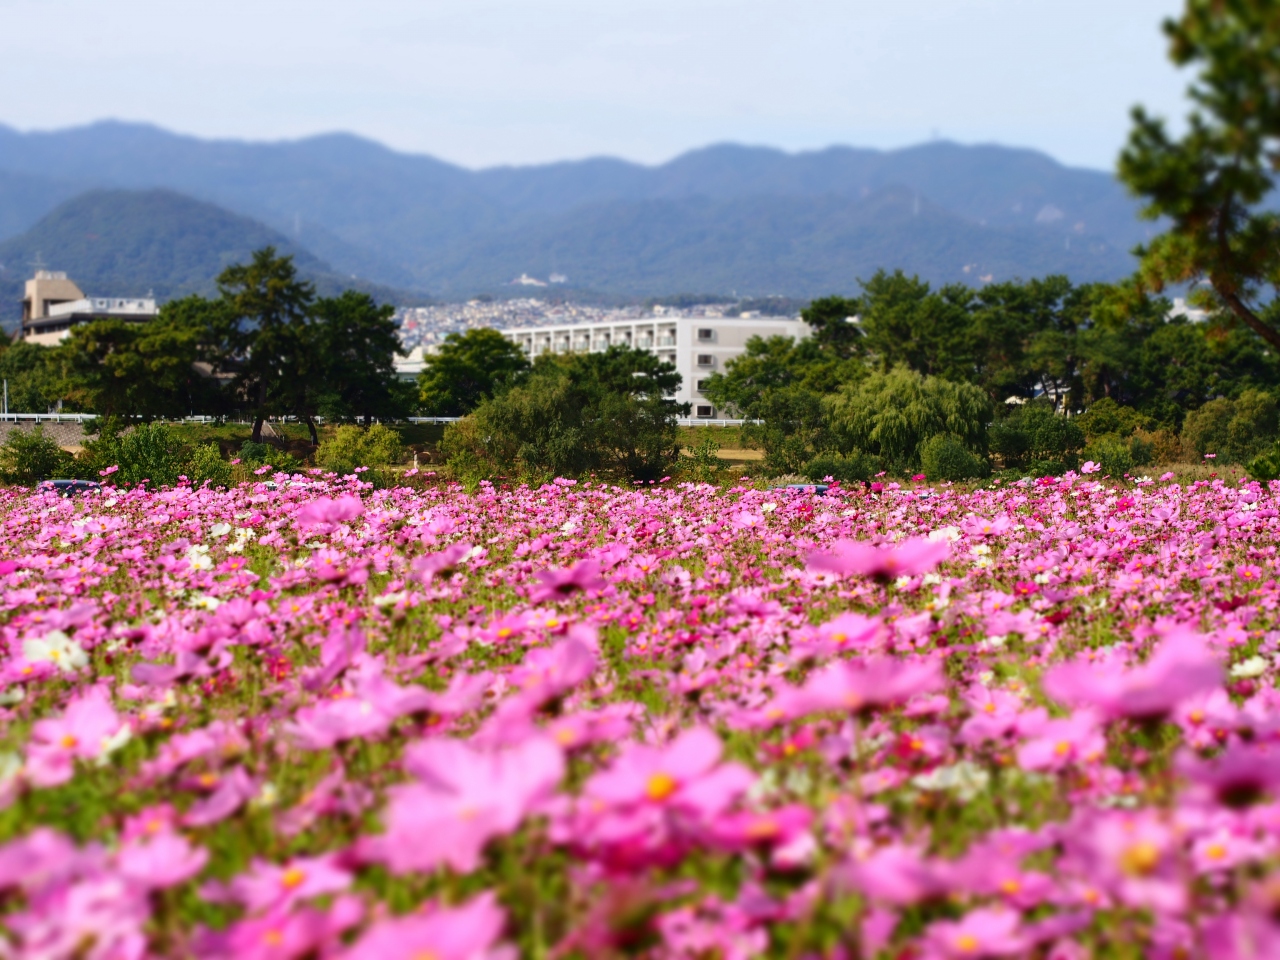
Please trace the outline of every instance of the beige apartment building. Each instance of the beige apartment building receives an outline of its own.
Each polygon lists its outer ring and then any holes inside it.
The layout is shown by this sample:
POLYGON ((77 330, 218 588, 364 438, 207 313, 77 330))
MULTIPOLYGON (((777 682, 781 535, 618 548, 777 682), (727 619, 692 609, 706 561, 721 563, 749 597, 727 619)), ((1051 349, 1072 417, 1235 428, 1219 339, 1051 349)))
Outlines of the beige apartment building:
POLYGON ((158 314, 155 298, 108 298, 88 297, 64 272, 39 270, 26 282, 22 308, 22 321, 19 336, 22 340, 46 346, 55 345, 68 336, 72 327, 78 324, 104 319, 121 319, 146 323, 158 314))

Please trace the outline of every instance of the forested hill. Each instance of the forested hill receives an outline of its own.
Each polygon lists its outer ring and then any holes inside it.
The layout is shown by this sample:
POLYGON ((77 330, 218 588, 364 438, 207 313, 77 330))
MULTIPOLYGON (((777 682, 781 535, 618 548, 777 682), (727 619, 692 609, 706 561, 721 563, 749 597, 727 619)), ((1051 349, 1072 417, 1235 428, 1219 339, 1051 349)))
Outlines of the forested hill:
POLYGON ((65 271, 90 296, 144 296, 150 291, 162 300, 194 293, 212 294, 215 278, 226 265, 247 260, 253 251, 269 245, 293 256, 300 272, 326 294, 350 286, 361 288, 391 302, 405 299, 400 291, 383 289, 351 277, 337 277, 332 267, 278 232, 251 219, 170 191, 97 190, 85 193, 56 207, 26 232, 0 243, 0 319, 10 328, 18 317, 23 281, 29 277, 37 260, 49 269, 65 271))
POLYGON ((851 289, 857 277, 880 267, 900 267, 932 281, 1002 279, 1063 271, 1082 281, 1120 276, 1132 268, 1131 248, 1150 228, 1136 218, 1136 205, 1108 173, 1066 167, 1035 151, 937 142, 892 152, 837 147, 794 155, 767 148, 721 145, 693 151, 657 167, 604 159, 472 171, 426 156, 402 154, 351 135, 329 135, 276 144, 199 140, 143 125, 110 122, 52 133, 21 133, 0 126, 0 239, 21 233, 66 199, 91 188, 170 189, 255 219, 332 265, 336 273, 454 297, 501 290, 523 273, 546 280, 552 272, 567 275, 569 287, 606 293, 657 295, 691 289, 810 296, 851 289))

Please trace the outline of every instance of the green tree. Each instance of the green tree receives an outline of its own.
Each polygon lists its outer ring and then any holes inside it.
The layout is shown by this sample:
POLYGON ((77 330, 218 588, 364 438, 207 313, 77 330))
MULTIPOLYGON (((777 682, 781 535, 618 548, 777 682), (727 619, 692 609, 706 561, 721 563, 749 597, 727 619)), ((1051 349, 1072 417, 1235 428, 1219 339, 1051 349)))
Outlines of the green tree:
POLYGON ((9 411, 17 413, 45 413, 54 408, 61 396, 57 366, 53 361, 55 349, 22 341, 7 343, 0 337, 0 378, 7 381, 9 411))
POLYGON ((496 396, 483 400, 471 415, 447 429, 441 448, 455 471, 463 474, 514 473, 533 476, 574 476, 597 470, 642 480, 655 479, 671 471, 680 456, 676 418, 687 409, 668 397, 679 387, 680 375, 669 365, 648 352, 615 346, 600 354, 542 355, 526 379, 496 396))
POLYGON ((188 300, 165 306, 155 320, 144 324, 111 319, 76 326, 56 351, 65 396, 80 407, 105 416, 146 419, 183 417, 193 413, 217 413, 221 399, 210 365, 202 361, 211 352, 209 319, 188 300))
POLYGON ((404 457, 404 447, 399 435, 395 430, 383 424, 374 424, 366 429, 348 425, 340 426, 335 433, 321 444, 316 452, 316 461, 325 469, 343 474, 350 474, 358 467, 380 467, 399 463, 404 457))
POLYGON ((824 399, 829 425, 843 451, 857 450, 879 456, 889 468, 905 472, 919 469, 921 445, 932 436, 951 435, 976 455, 984 455, 987 447, 987 425, 991 418, 990 401, 982 390, 970 384, 950 382, 939 377, 926 376, 901 365, 885 373, 877 372, 860 382, 824 399))
POLYGON ((837 296, 829 296, 812 301, 801 313, 801 317, 812 330, 812 341, 824 351, 846 359, 861 352, 862 330, 856 319, 861 308, 860 301, 837 296))
POLYGON ((530 365, 522 350, 500 332, 487 328, 476 328, 461 334, 449 334, 442 343, 438 353, 428 356, 418 383, 421 408, 427 416, 463 416, 476 408, 484 399, 495 395, 528 371, 530 365))
POLYGON ((975 303, 973 291, 961 284, 947 285, 934 292, 928 283, 906 275, 900 269, 890 274, 882 270, 862 284, 863 290, 859 298, 866 350, 876 358, 883 371, 904 364, 922 375, 937 376, 956 381, 972 381, 976 369, 975 346, 970 315, 975 303))
POLYGON ((312 308, 313 321, 307 330, 312 346, 307 355, 315 364, 319 411, 328 419, 338 420, 361 419, 368 428, 373 419, 400 419, 411 414, 415 399, 412 386, 399 380, 394 369, 394 359, 401 346, 391 306, 378 306, 368 294, 347 290, 338 297, 317 299, 312 308))
POLYGON ((285 413, 298 415, 307 422, 313 443, 319 443, 313 415, 319 384, 314 378, 321 364, 314 355, 314 340, 308 335, 307 324, 314 297, 313 284, 299 280, 291 256, 277 257, 273 246, 255 252, 250 263, 228 266, 216 280, 225 304, 236 320, 229 344, 238 395, 251 407, 253 418, 252 441, 261 442, 262 424, 267 416, 285 413))
POLYGON ((1160 291, 1168 284, 1208 282, 1209 288, 1198 291, 1202 302, 1227 311, 1273 347, 1280 350, 1280 319, 1274 295, 1280 276, 1280 245, 1274 243, 1280 220, 1274 206, 1275 173, 1280 156, 1275 145, 1280 134, 1280 22, 1273 0, 1188 0, 1181 17, 1164 22, 1174 64, 1199 69, 1189 92, 1192 105, 1183 135, 1173 137, 1162 120, 1137 107, 1133 114, 1133 128, 1119 164, 1119 176, 1145 203, 1145 216, 1167 219, 1169 229, 1138 250, 1142 260, 1137 277, 1139 288, 1160 291))

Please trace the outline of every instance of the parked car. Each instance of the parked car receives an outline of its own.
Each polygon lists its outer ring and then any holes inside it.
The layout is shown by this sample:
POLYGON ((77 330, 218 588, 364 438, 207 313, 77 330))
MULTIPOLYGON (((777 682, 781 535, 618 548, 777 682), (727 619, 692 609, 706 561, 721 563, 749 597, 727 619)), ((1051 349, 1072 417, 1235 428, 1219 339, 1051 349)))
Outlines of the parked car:
POLYGON ((101 486, 97 481, 74 479, 56 479, 39 482, 35 489, 37 493, 55 493, 64 498, 75 496, 101 493, 101 486))

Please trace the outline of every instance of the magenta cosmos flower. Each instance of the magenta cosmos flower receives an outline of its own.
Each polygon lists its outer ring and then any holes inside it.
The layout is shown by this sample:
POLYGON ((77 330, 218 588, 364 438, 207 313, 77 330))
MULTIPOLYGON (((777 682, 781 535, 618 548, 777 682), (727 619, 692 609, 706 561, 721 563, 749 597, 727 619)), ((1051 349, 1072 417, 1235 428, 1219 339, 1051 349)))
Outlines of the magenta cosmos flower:
POLYGON ((847 575, 851 574, 867 576, 883 581, 893 580, 900 576, 913 576, 928 573, 950 556, 950 546, 947 540, 930 540, 926 538, 910 538, 894 545, 878 547, 864 541, 838 540, 833 543, 831 551, 816 551, 808 557, 808 568, 814 571, 847 575))
POLYGON ((505 922, 503 911, 497 906, 494 892, 487 891, 462 906, 451 909, 433 908, 411 915, 381 921, 373 925, 354 946, 342 954, 342 960, 477 960, 514 960, 516 955, 513 947, 495 946, 505 922))
POLYGON ((566 598, 580 591, 599 591, 607 584, 600 574, 600 563, 594 560, 585 560, 565 569, 550 571, 539 571, 536 575, 540 585, 533 590, 530 595, 531 602, 535 603, 566 598))
POLYGON ((1223 670, 1220 662, 1207 648, 1203 636, 1184 630, 1168 635, 1145 663, 1127 670, 1077 661, 1063 664, 1052 669, 1044 677, 1043 688, 1050 697, 1064 702, 1094 705, 1109 717, 1147 720, 1163 718, 1189 697, 1212 690, 1223 682, 1223 670))

